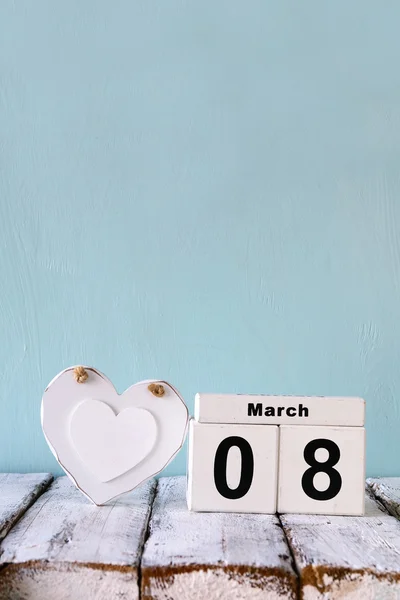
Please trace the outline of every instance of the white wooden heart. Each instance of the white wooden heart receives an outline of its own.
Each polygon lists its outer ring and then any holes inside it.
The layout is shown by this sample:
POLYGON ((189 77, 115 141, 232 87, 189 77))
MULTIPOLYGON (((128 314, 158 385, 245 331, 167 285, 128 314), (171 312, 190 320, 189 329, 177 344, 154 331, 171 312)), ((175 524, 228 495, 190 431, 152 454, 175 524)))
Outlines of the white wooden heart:
POLYGON ((84 383, 78 384, 74 377, 74 367, 70 367, 54 378, 45 391, 42 401, 42 428, 47 441, 53 453, 62 467, 82 492, 96 504, 103 504, 119 495, 131 490, 144 481, 160 472, 170 461, 182 446, 186 435, 188 420, 188 409, 178 393, 168 382, 160 381, 165 391, 162 397, 154 396, 148 388, 151 381, 145 381, 135 384, 119 395, 110 381, 94 368, 84 367, 89 377, 84 383))
POLYGON ((147 410, 133 407, 124 409, 117 416, 106 403, 95 400, 87 400, 80 403, 73 413, 70 427, 70 431, 73 444, 77 452, 90 471, 99 481, 106 482, 111 480, 126 472, 141 462, 151 451, 156 441, 157 433, 157 426, 154 417, 147 410))

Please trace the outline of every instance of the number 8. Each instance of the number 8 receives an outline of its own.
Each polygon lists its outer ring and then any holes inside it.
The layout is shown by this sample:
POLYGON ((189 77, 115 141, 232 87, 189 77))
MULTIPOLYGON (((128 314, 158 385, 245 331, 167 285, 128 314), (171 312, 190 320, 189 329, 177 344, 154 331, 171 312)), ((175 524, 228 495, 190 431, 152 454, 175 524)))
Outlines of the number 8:
POLYGON ((340 457, 340 450, 336 443, 331 440, 325 439, 315 439, 308 443, 304 450, 304 460, 311 467, 304 472, 302 479, 302 488, 306 495, 315 500, 332 500, 339 492, 342 485, 342 479, 340 474, 337 470, 333 468, 339 461, 340 457), (330 477, 330 483, 327 489, 323 491, 317 490, 314 485, 314 476, 319 472, 324 472, 330 477), (323 462, 317 461, 315 457, 315 451, 320 448, 325 448, 329 453, 328 461, 323 462))

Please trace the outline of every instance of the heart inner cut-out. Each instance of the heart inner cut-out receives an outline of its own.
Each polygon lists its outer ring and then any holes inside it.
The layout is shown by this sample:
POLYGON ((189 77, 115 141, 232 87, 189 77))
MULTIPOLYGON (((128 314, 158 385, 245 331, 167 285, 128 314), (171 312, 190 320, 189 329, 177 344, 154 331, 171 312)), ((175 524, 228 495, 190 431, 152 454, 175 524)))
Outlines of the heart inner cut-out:
POLYGON ((72 443, 80 458, 95 478, 102 482, 108 482, 125 473, 140 463, 151 451, 156 443, 157 435, 157 422, 149 410, 133 407, 126 408, 116 415, 110 406, 104 402, 92 399, 88 399, 80 403, 73 413, 70 425, 70 432, 72 443))

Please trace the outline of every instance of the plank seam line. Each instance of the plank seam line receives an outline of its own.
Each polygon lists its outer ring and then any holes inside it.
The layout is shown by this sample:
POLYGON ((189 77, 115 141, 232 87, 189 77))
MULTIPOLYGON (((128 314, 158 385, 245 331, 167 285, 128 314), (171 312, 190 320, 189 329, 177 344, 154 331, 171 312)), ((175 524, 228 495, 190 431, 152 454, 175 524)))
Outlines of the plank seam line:
POLYGON ((375 500, 378 505, 382 510, 384 512, 392 516, 398 520, 400 520, 400 516, 393 509, 385 500, 385 499, 379 496, 377 492, 376 493, 371 484, 367 478, 366 482, 367 486, 366 493, 374 500, 375 500))
MULTIPOLYGON (((22 535, 24 536, 28 530, 33 524, 40 513, 43 509, 46 504, 52 499, 55 494, 53 493, 47 498, 39 509, 33 520, 29 523, 25 530, 24 530, 22 535)), ((33 506, 34 503, 33 502, 31 506, 33 506)), ((47 491, 47 488, 46 490, 43 491, 47 491)))
POLYGON ((294 553, 282 522, 281 519, 280 514, 277 514, 278 521, 283 533, 284 538, 286 542, 290 555, 291 561, 291 565, 294 571, 297 578, 297 583, 296 596, 299 600, 301 597, 301 576, 296 564, 294 553))
POLYGON ((21 511, 19 515, 12 523, 11 527, 9 527, 7 531, 7 526, 6 524, 0 532, 0 543, 6 538, 8 534, 17 524, 20 520, 25 514, 38 500, 48 489, 54 481, 54 477, 52 475, 48 481, 44 481, 40 483, 36 491, 29 494, 26 504, 21 511), (4 535, 4 531, 6 532, 4 535))
POLYGON ((155 502, 158 490, 159 484, 158 480, 156 480, 154 491, 152 497, 152 501, 148 517, 147 524, 143 537, 143 542, 141 547, 141 551, 138 557, 137 578, 138 592, 138 600, 141 600, 142 596, 142 559, 147 541, 149 539, 151 532, 151 523, 154 507, 155 502))

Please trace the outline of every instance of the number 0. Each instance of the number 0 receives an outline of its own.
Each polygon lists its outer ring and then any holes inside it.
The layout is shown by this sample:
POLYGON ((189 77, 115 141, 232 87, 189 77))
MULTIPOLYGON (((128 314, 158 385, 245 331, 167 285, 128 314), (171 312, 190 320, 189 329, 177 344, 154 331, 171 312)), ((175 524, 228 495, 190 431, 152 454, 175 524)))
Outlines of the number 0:
POLYGON ((218 447, 216 452, 214 464, 214 479, 215 485, 219 493, 224 497, 228 499, 239 499, 246 495, 250 488, 252 483, 254 471, 254 459, 252 449, 248 441, 243 438, 236 436, 232 436, 223 440, 218 447), (228 452, 233 447, 238 447, 241 453, 241 472, 239 484, 234 490, 228 486, 226 473, 227 469, 227 464, 228 452))

